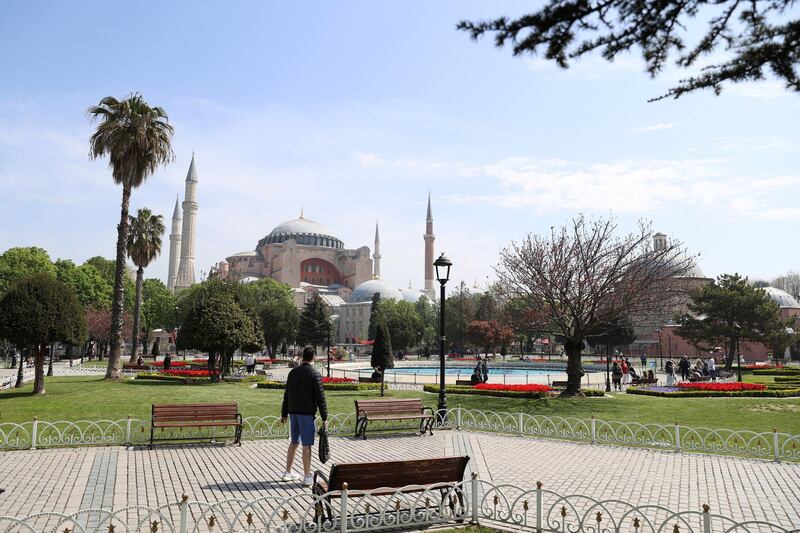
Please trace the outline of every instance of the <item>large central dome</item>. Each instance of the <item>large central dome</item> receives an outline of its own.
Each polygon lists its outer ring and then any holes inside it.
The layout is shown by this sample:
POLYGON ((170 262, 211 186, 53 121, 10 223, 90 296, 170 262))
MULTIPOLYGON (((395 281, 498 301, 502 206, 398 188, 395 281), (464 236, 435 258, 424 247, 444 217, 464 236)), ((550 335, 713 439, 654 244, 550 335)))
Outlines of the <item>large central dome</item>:
POLYGON ((334 236, 329 230, 319 223, 301 216, 300 218, 284 222, 275 227, 268 235, 259 242, 259 247, 266 244, 281 243, 294 239, 297 243, 302 245, 317 246, 333 248, 343 248, 344 246, 341 240, 334 236))

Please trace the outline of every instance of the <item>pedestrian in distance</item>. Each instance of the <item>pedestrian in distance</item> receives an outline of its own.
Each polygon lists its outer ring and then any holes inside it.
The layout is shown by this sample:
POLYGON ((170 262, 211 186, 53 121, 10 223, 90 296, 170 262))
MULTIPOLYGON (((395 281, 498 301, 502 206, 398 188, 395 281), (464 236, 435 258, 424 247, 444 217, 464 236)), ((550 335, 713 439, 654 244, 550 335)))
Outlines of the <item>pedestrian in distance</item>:
POLYGON ((301 364, 289 372, 286 383, 281 411, 281 423, 290 422, 290 442, 287 454, 286 469, 282 477, 283 481, 293 481, 302 479, 303 486, 311 486, 313 482, 311 471, 312 448, 316 431, 315 424, 315 417, 318 409, 324 427, 327 427, 327 406, 321 376, 313 367, 315 352, 312 347, 308 346, 303 349, 301 364), (293 465, 297 448, 302 444, 302 453, 303 475, 298 474, 293 471, 293 465))

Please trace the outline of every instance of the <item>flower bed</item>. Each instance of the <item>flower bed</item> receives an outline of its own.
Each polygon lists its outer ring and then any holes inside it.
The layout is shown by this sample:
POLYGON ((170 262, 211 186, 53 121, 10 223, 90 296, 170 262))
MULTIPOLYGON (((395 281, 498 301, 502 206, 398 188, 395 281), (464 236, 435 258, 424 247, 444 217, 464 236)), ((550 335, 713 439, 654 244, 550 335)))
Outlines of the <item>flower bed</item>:
MULTIPOLYGON (((761 384, 753 384, 721 383, 720 385, 760 385, 762 388, 718 389, 712 389, 692 388, 676 386, 660 386, 654 385, 632 386, 627 389, 625 393, 660 397, 681 398, 722 397, 774 397, 779 398, 800 396, 800 387, 787 387, 782 384, 774 386, 761 384)), ((715 385, 705 381, 704 385, 715 385)))
POLYGON ((185 377, 194 377, 196 378, 203 377, 207 378, 211 376, 209 369, 171 369, 167 370, 161 370, 160 373, 164 375, 176 376, 185 377))
POLYGON ((766 384, 756 383, 734 382, 682 382, 678 384, 678 389, 692 390, 715 391, 740 391, 763 390, 767 390, 766 384))
MULTIPOLYGON (((325 390, 330 391, 359 391, 380 390, 380 383, 364 383, 350 382, 348 383, 329 383, 324 386, 325 390)), ((286 383, 273 381, 264 381, 257 384, 257 388, 274 389, 284 390, 286 383)))
POLYGON ((509 385, 488 383, 479 383, 472 388, 481 390, 502 391, 531 392, 549 392, 553 390, 550 386, 541 384, 513 384, 509 385))
MULTIPOLYGON (((447 385, 446 389, 447 393, 514 398, 539 399, 544 398, 552 394, 552 391, 519 390, 497 389, 488 389, 469 386, 459 386, 447 385)), ((586 389, 582 391, 585 396, 603 396, 604 392, 597 389, 586 389)), ((431 393, 439 393, 439 385, 424 385, 424 391, 431 393)), ((524 385, 517 385, 516 387, 527 387, 524 385)), ((543 387, 540 385, 531 385, 534 387, 543 387)), ((507 385, 506 387, 515 387, 514 385, 507 385)), ((500 388, 505 386, 499 385, 500 388)))
MULTIPOLYGON (((185 367, 189 366, 190 362, 181 360, 177 361, 172 360, 171 363, 171 367, 185 367)), ((146 366, 159 367, 164 367, 164 361, 158 361, 151 363, 145 363, 146 366)))
POLYGON ((325 384, 353 383, 355 383, 357 380, 351 378, 339 377, 323 377, 321 381, 325 384))

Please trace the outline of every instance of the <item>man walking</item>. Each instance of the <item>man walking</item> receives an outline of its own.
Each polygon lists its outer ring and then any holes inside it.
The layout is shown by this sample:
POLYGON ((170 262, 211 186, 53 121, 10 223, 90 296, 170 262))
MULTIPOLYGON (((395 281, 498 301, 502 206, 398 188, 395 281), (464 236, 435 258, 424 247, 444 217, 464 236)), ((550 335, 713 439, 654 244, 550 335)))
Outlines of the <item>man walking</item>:
POLYGON ((291 440, 288 450, 286 468, 282 481, 300 480, 301 476, 293 472, 293 464, 297 448, 302 443, 303 485, 308 486, 312 485, 313 479, 311 472, 311 459, 315 433, 315 416, 318 408, 324 425, 327 426, 327 407, 320 374, 313 367, 315 352, 312 347, 306 346, 302 354, 302 364, 291 370, 288 376, 281 411, 281 422, 285 423, 288 415, 290 423, 290 432, 291 440))
POLYGON ((684 354, 678 364, 679 369, 681 374, 681 380, 684 381, 688 380, 689 376, 689 370, 691 365, 687 355, 684 354))

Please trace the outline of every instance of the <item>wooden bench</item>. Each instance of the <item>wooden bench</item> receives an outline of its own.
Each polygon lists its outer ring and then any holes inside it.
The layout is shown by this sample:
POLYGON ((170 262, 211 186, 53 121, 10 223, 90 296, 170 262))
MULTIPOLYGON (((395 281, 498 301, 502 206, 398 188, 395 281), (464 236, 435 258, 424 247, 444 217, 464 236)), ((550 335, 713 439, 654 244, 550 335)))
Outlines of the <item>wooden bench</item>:
POLYGON ((471 381, 472 380, 467 380, 457 379, 456 381, 456 385, 459 386, 471 386, 473 385, 471 381))
MULTIPOLYGON (((333 523, 331 499, 340 497, 344 483, 349 491, 369 491, 373 495, 391 495, 401 488, 405 492, 440 491, 443 504, 450 495, 456 495, 463 511, 464 507, 464 496, 460 486, 469 460, 469 456, 457 456, 417 460, 391 461, 360 463, 332 464, 329 477, 320 471, 315 471, 312 491, 317 496, 324 496, 326 505, 324 510, 321 501, 316 506, 316 518, 325 513, 333 523)), ((455 505, 451 500, 449 504, 453 510, 455 505)), ((339 517, 343 521, 347 517, 339 517)))
MULTIPOLYGON (((156 429, 185 428, 221 427, 235 427, 234 443, 241 445, 242 419, 236 403, 227 403, 223 404, 152 404, 150 449, 152 449, 156 429)), ((185 440, 204 439, 207 437, 187 437, 179 436, 160 440, 185 440)))
POLYGON ((123 364, 123 370, 128 370, 145 371, 150 369, 150 366, 146 365, 138 365, 136 364, 127 363, 123 364))
POLYGON ((360 383, 380 383, 381 380, 377 378, 359 376, 358 381, 360 383))
POLYGON ((432 436, 432 428, 434 421, 434 413, 432 409, 423 405, 421 399, 385 399, 383 400, 355 400, 356 418, 356 424, 355 437, 361 436, 365 440, 367 425, 372 421, 409 420, 420 420, 420 434, 424 434, 427 430, 432 436))
POLYGON ((568 383, 567 381, 561 381, 555 380, 551 382, 551 387, 556 388, 566 388, 568 383))

